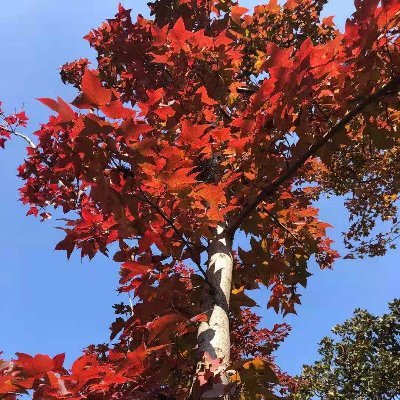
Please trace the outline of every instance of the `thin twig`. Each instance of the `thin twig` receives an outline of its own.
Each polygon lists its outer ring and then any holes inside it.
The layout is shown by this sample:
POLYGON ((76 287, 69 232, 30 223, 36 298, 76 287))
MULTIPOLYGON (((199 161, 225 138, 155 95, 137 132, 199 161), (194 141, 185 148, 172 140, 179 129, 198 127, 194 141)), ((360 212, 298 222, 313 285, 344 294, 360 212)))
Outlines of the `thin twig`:
POLYGON ((27 136, 18 132, 13 132, 14 134, 15 135, 22 138, 23 139, 28 143, 31 148, 36 149, 37 147, 33 141, 27 136))
POLYGON ((240 93, 253 94, 257 92, 258 88, 256 89, 257 88, 243 87, 239 87, 235 90, 240 93))
POLYGON ((132 299, 128 291, 128 295, 131 311, 131 315, 134 316, 133 306, 132 299))
POLYGON ((36 149, 37 147, 36 145, 28 136, 21 133, 17 132, 2 124, 0 124, 0 128, 10 133, 10 134, 14 134, 16 136, 20 137, 26 141, 29 145, 31 148, 36 149))

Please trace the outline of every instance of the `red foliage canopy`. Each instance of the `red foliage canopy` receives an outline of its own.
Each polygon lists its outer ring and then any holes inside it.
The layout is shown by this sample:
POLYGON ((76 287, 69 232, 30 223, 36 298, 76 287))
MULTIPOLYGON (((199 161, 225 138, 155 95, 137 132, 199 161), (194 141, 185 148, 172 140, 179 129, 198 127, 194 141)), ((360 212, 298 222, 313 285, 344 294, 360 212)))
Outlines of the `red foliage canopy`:
MULTIPOLYGON (((280 383, 287 387, 290 382, 274 364, 271 354, 288 332, 286 324, 270 330, 256 328, 260 319, 248 309, 256 304, 245 292, 263 285, 272 290, 268 306, 285 314, 294 312, 300 298, 296 288, 307 283, 309 258, 314 257, 322 269, 329 267, 338 256, 326 234, 327 224, 319 220, 314 203, 324 192, 350 196, 347 204, 353 222, 345 238, 351 256, 383 254, 399 231, 395 205, 400 188, 400 152, 398 135, 400 68, 399 37, 400 5, 398 0, 355 0, 356 12, 347 22, 343 33, 336 29, 331 18, 319 19, 325 0, 289 0, 282 6, 275 0, 255 8, 252 14, 232 0, 155 0, 149 4, 153 20, 139 15, 134 22, 129 11, 120 6, 116 16, 85 36, 97 53, 97 68, 92 70, 86 58, 62 66, 61 79, 77 87, 80 95, 70 104, 61 99, 39 99, 55 113, 36 133, 37 144, 31 142, 25 162, 19 167, 19 175, 24 181, 20 199, 31 207, 27 213, 48 218, 49 207, 60 208, 68 217, 63 228, 66 236, 55 248, 67 251, 68 258, 75 249, 92 259, 98 252, 108 254, 110 244, 117 243, 119 250, 112 258, 121 265, 120 291, 133 293, 135 301, 132 307, 123 304, 115 306, 118 317, 112 326, 111 345, 90 346, 67 372, 62 366, 63 357, 17 355, 17 360, 0 364, 0 394, 8 400, 33 388, 34 399, 186 399, 189 395, 205 398, 212 378, 219 374, 220 362, 203 354, 205 369, 195 372, 197 324, 209 318, 199 304, 207 278, 201 262, 218 226, 223 226, 231 238, 240 230, 247 234, 248 250, 238 248, 232 280, 231 315, 231 383, 223 388, 251 400, 257 395, 275 399, 271 392, 280 383), (390 231, 371 236, 377 217, 391 223, 390 231), (192 376, 198 377, 193 387, 192 376)), ((27 121, 24 112, 6 117, 0 110, 3 121, 0 131, 0 146, 27 121)))

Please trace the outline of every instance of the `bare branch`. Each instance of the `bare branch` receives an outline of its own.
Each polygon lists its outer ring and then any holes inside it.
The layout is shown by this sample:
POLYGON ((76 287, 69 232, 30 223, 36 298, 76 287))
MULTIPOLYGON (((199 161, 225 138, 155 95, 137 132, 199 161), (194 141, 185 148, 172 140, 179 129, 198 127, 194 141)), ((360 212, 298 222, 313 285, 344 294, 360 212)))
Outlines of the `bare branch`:
POLYGON ((13 134, 21 138, 27 142, 31 148, 36 149, 37 147, 36 145, 28 136, 18 132, 14 131, 8 127, 2 124, 0 124, 0 128, 3 129, 11 134, 13 134))
POLYGON ((232 237, 247 216, 256 209, 258 205, 268 197, 275 193, 278 188, 284 183, 293 177, 298 170, 303 166, 308 159, 312 156, 328 142, 368 106, 378 101, 384 97, 394 92, 398 92, 400 84, 400 76, 397 76, 374 93, 367 97, 357 105, 354 109, 350 111, 338 122, 317 142, 311 145, 306 152, 291 164, 282 174, 263 189, 253 200, 249 201, 239 214, 231 221, 228 227, 228 232, 232 237))
POLYGON ((134 316, 133 304, 132 299, 128 291, 128 296, 130 305, 131 315, 134 316))
POLYGON ((256 93, 258 89, 259 88, 253 88, 245 86, 243 87, 239 87, 235 90, 240 93, 251 94, 249 95, 256 93))
POLYGON ((27 136, 18 132, 13 132, 14 134, 15 135, 22 138, 23 139, 28 143, 31 148, 36 149, 37 147, 35 143, 27 136))

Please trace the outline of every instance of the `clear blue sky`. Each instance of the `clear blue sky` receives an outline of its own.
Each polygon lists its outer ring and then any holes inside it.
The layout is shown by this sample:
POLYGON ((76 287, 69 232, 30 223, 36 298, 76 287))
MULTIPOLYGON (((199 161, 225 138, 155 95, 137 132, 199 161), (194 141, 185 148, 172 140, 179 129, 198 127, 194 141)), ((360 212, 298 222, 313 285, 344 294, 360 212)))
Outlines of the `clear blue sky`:
MULTIPOLYGON (((98 256, 91 263, 76 256, 67 262, 64 252, 54 252, 54 246, 63 237, 62 232, 53 228, 57 225, 57 221, 42 223, 31 217, 25 217, 26 210, 18 201, 16 170, 24 155, 25 144, 15 138, 0 155, 0 195, 2 208, 0 246, 0 348, 8 358, 16 352, 57 354, 66 351, 69 362, 79 355, 80 350, 88 344, 106 342, 109 336, 108 326, 113 320, 112 304, 127 299, 117 295, 115 289, 118 279, 117 266, 103 256, 98 256)), ((16 1, 2 0, 0 7, 0 35, 1 51, 0 74, 0 97, 8 111, 23 106, 31 118, 30 131, 46 119, 48 110, 33 99, 37 97, 54 97, 59 95, 71 101, 75 92, 61 83, 57 70, 64 62, 85 56, 93 58, 93 53, 82 38, 88 31, 116 12, 117 0, 22 0, 16 1)), ((293 327, 293 331, 278 353, 278 359, 282 367, 292 373, 299 372, 301 365, 316 358, 317 341, 329 332, 331 327, 349 317, 355 307, 364 307, 375 313, 385 312, 388 301, 399 296, 400 272, 398 265, 398 253, 394 251, 383 258, 357 261, 338 261, 334 271, 316 271, 303 295, 303 304, 298 310, 298 316, 286 318, 293 327)), ((347 216, 338 199, 321 203, 322 216, 336 227, 331 234, 337 242, 336 247, 341 250, 340 233, 345 229, 347 216)), ((352 10, 352 1, 331 0, 324 14, 337 16, 336 21, 341 27, 352 10)), ((138 12, 145 12, 145 1, 127 0, 122 3, 138 12)), ((262 308, 265 326, 270 325, 279 320, 273 313, 262 308)), ((247 0, 240 3, 250 9, 257 3, 253 0, 247 0)), ((268 300, 260 297, 263 306, 268 300)))

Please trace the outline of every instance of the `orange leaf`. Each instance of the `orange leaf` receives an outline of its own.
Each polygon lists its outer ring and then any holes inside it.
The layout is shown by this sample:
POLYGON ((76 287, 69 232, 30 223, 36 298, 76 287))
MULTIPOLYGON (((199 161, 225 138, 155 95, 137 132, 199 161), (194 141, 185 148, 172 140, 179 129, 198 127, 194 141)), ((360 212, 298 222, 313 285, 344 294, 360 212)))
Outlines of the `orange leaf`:
POLYGON ((148 340, 149 343, 155 340, 161 333, 169 328, 170 329, 172 325, 176 325, 176 324, 184 321, 187 319, 183 315, 179 314, 171 313, 173 314, 168 314, 160 317, 147 324, 147 327, 149 331, 149 335, 148 340))
POLYGON ((131 261, 133 262, 127 262, 122 264, 122 268, 127 270, 130 271, 132 277, 134 276, 146 274, 145 273, 148 271, 149 267, 136 262, 131 261))
POLYGON ((126 118, 132 116, 134 116, 135 112, 133 110, 123 107, 122 102, 118 99, 113 101, 106 105, 104 105, 99 109, 108 117, 114 119, 119 119, 126 118))
POLYGON ((64 100, 59 97, 58 98, 56 102, 55 100, 48 98, 38 98, 39 101, 51 109, 59 114, 64 122, 66 122, 74 119, 75 117, 75 113, 71 107, 64 100))
POLYGON ((233 6, 231 9, 231 15, 230 13, 231 18, 235 23, 239 23, 240 21, 241 16, 245 14, 245 13, 249 11, 247 8, 239 6, 233 6))
POLYGON ((15 365, 20 368, 24 371, 24 375, 28 377, 41 378, 46 372, 51 371, 54 367, 54 363, 52 358, 46 355, 37 354, 33 357, 27 354, 21 353, 15 353, 19 357, 15 361, 15 365))
POLYGON ((87 69, 84 74, 82 78, 81 88, 86 100, 93 105, 99 106, 103 106, 110 102, 111 98, 111 90, 103 87, 99 78, 95 75, 93 71, 87 69))

